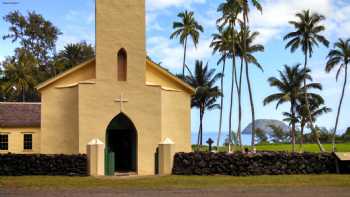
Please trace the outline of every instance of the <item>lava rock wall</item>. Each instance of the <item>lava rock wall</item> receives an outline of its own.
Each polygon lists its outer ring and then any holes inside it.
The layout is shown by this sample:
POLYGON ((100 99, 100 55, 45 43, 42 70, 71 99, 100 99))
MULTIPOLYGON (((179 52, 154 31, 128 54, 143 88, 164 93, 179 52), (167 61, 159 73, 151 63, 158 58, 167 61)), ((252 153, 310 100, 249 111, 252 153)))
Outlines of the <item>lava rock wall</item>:
POLYGON ((0 156, 0 176, 25 176, 34 175, 69 176, 87 176, 87 159, 86 155, 45 155, 39 154, 35 155, 19 154, 5 154, 0 156))
POLYGON ((229 175, 238 176, 261 175, 279 175, 302 174, 311 174, 336 173, 336 164, 334 155, 327 153, 304 153, 300 154, 298 153, 276 152, 260 152, 253 154, 232 153, 234 154, 222 153, 196 152, 190 153, 177 153, 174 158, 173 173, 175 175, 229 175))

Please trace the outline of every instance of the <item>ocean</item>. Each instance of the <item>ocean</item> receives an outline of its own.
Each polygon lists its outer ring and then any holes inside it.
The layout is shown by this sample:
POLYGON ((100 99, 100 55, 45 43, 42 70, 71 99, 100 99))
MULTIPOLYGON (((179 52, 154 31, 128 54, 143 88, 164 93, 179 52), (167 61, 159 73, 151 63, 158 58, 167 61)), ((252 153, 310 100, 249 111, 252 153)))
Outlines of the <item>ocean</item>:
MULTIPOLYGON (((203 135, 203 143, 206 144, 206 141, 210 138, 216 143, 217 137, 218 137, 216 132, 204 132, 203 135)), ((249 145, 251 142, 251 135, 242 135, 243 145, 249 145)), ((198 132, 192 132, 191 137, 192 144, 197 144, 197 142, 198 132)), ((220 145, 222 145, 227 137, 228 136, 228 132, 223 132, 221 136, 220 143, 220 145)))

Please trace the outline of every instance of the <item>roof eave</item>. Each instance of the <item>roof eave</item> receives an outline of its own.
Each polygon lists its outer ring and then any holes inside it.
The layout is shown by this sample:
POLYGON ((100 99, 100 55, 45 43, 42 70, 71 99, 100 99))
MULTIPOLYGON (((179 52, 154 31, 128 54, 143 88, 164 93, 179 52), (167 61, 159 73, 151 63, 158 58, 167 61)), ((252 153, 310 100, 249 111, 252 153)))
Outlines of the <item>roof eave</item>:
POLYGON ((195 89, 191 86, 182 80, 170 73, 166 70, 148 58, 145 60, 152 66, 163 74, 170 78, 172 80, 179 84, 188 92, 192 95, 195 94, 195 89))
POLYGON ((60 79, 61 79, 70 74, 88 65, 94 61, 95 61, 95 58, 90 59, 66 71, 52 78, 37 85, 35 88, 39 91, 44 88, 55 82, 60 79))

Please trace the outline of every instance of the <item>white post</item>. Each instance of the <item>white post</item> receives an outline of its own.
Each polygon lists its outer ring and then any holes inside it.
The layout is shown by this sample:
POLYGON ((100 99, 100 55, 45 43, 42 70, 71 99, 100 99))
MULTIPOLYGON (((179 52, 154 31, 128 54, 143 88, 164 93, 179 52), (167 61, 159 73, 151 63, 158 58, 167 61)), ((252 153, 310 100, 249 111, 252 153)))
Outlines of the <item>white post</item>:
POLYGON ((172 173, 173 163, 173 159, 175 152, 175 147, 174 149, 175 144, 174 143, 171 139, 167 138, 164 141, 159 144, 159 150, 158 155, 159 153, 158 159, 159 175, 169 175, 172 173))
POLYGON ((88 167, 88 172, 90 176, 104 176, 104 152, 105 146, 103 142, 98 139, 93 139, 88 143, 87 147, 88 167))

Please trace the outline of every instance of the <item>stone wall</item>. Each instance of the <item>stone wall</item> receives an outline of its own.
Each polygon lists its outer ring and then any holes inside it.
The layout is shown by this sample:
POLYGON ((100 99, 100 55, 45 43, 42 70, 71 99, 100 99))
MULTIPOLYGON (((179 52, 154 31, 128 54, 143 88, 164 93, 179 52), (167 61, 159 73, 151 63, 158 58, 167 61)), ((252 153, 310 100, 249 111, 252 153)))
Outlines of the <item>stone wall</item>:
POLYGON ((44 155, 36 154, 38 155, 18 154, 4 154, 0 156, 0 176, 17 176, 40 175, 49 175, 54 176, 58 175, 65 176, 87 176, 87 159, 86 155, 44 155))
POLYGON ((274 175, 297 174, 312 174, 331 173, 335 173, 336 171, 335 157, 331 154, 327 153, 318 154, 312 153, 306 153, 300 154, 296 153, 276 152, 261 152, 254 154, 246 154, 236 153, 232 154, 222 153, 194 152, 192 153, 177 153, 174 158, 173 173, 175 175, 229 175, 238 176, 261 175, 274 175))

